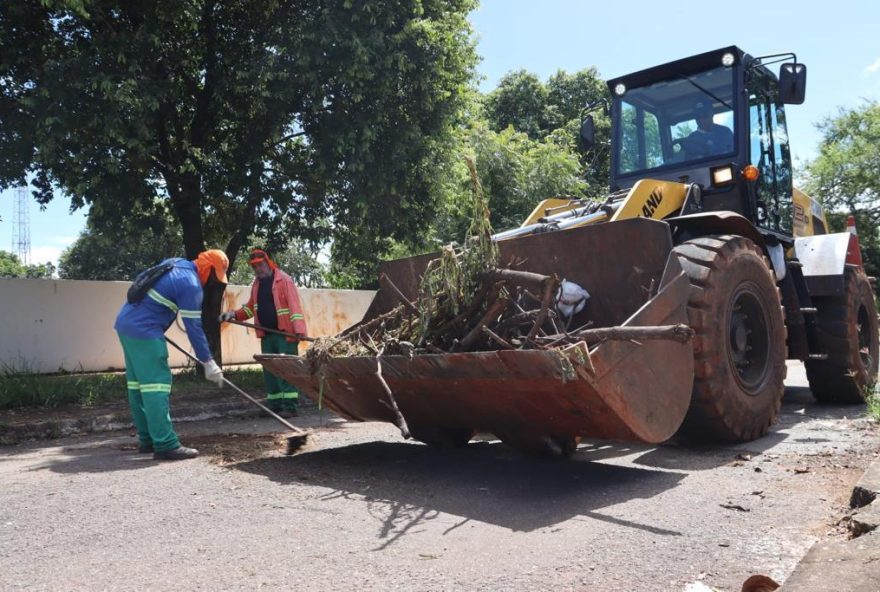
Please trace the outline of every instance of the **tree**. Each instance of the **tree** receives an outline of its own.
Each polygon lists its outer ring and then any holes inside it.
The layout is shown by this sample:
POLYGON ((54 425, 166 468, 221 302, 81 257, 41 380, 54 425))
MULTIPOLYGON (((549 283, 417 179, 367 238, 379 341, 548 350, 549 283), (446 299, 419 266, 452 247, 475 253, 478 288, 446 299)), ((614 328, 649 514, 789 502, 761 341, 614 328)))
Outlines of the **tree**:
POLYGON ((849 110, 841 110, 836 117, 828 117, 817 125, 823 136, 820 143, 818 156, 805 167, 806 179, 805 188, 808 193, 821 200, 829 213, 829 221, 834 231, 843 231, 847 213, 855 216, 867 274, 877 276, 880 272, 880 241, 877 230, 880 219, 880 151, 876 150, 880 143, 880 102, 870 101, 859 107, 849 110))
POLYGON ((507 73, 500 81, 498 87, 485 97, 486 113, 490 128, 498 132, 510 126, 519 131, 524 133, 532 140, 542 139, 549 132, 551 115, 547 89, 536 75, 523 70, 507 73))
MULTIPOLYGON (((478 122, 464 134, 462 152, 473 154, 481 184, 488 199, 493 229, 501 230, 519 226, 541 200, 553 197, 585 198, 588 187, 580 176, 581 169, 577 154, 551 137, 544 141, 536 141, 510 127, 500 132, 495 132, 478 122)), ((450 242, 461 242, 471 219, 472 189, 470 176, 462 161, 453 166, 446 178, 450 180, 445 201, 432 228, 425 235, 433 247, 450 242)))
POLYGON ((25 276, 25 270, 18 257, 14 254, 6 251, 0 250, 0 277, 9 278, 19 278, 25 276))
POLYGON ((594 66, 572 73, 561 70, 549 78, 546 85, 548 97, 549 123, 555 129, 563 127, 572 120, 576 120, 580 124, 584 109, 588 104, 606 97, 608 93, 605 83, 594 66))
MULTIPOLYGON (((224 247, 233 262, 251 235, 281 244, 290 236, 317 243, 341 236, 359 248, 352 256, 376 260, 383 237, 405 238, 419 232, 419 220, 435 206, 433 168, 442 158, 451 124, 456 120, 476 59, 467 16, 476 0, 388 0, 381 2, 158 0, 154 2, 123 2, 119 0, 23 0, 3 3, 0 16, 0 188, 19 183, 32 173, 39 203, 48 203, 56 186, 70 195, 74 208, 90 204, 94 225, 102 229, 158 198, 166 201, 181 229, 186 257, 193 258, 208 245, 224 247)), ((215 353, 220 347, 216 316, 222 292, 206 294, 205 324, 215 353)))
MULTIPOLYGON (((472 155, 489 205, 492 225, 498 231, 518 226, 541 200, 552 197, 584 198, 588 196, 590 189, 580 176, 581 166, 578 156, 567 141, 560 141, 561 129, 542 141, 536 141, 510 127, 498 132, 492 131, 484 120, 476 119, 469 128, 460 130, 456 152, 461 157, 445 163, 435 172, 442 185, 438 191, 440 197, 437 209, 424 223, 420 234, 406 240, 386 239, 383 249, 389 259, 396 259, 437 250, 442 245, 454 242, 461 244, 472 218, 473 199, 471 178, 462 155, 472 155)), ((329 285, 340 288, 379 287, 375 268, 360 266, 355 262, 333 257, 324 276, 329 285)))
POLYGON ((608 96, 607 89, 594 66, 571 74, 559 69, 544 85, 536 75, 523 70, 510 73, 501 79, 497 88, 489 93, 484 99, 485 115, 490 129, 500 132, 509 126, 528 135, 531 140, 549 139, 560 146, 579 153, 583 178, 587 183, 589 196, 599 196, 606 193, 609 176, 610 158, 609 142, 610 134, 610 120, 600 108, 592 112, 597 128, 595 148, 587 151, 580 142, 579 133, 586 106, 608 96))
POLYGON ((169 257, 184 257, 184 249, 180 232, 169 216, 159 212, 139 212, 115 225, 99 229, 90 216, 86 228, 74 243, 61 254, 58 271, 61 279, 108 281, 131 281, 142 271, 169 257))
POLYGON ((0 250, 0 278, 51 278, 55 272, 55 266, 51 263, 23 265, 17 255, 6 251, 0 250))

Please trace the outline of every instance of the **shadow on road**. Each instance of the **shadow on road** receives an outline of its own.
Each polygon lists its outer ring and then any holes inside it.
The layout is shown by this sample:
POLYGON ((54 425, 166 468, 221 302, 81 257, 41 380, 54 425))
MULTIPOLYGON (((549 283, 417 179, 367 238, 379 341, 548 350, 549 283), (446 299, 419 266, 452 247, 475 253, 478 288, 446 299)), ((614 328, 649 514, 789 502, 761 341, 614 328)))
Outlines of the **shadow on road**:
MULTIPOLYGON (((678 436, 658 447, 634 445, 623 446, 605 442, 608 448, 598 451, 607 458, 632 454, 642 448, 645 452, 632 462, 636 464, 671 470, 709 470, 738 460, 743 456, 758 456, 790 438, 789 430, 800 423, 819 420, 837 420, 862 416, 865 411, 865 405, 830 405, 817 402, 808 387, 798 386, 786 386, 785 393, 777 419, 767 435, 751 442, 729 445, 698 445, 678 436)), ((826 440, 796 438, 795 442, 807 441, 817 443, 826 440)))
POLYGON ((48 470, 61 474, 102 473, 118 471, 131 471, 153 466, 160 462, 153 459, 151 454, 138 454, 135 446, 88 446, 66 447, 61 448, 44 461, 27 470, 36 471, 48 470))
POLYGON ((303 453, 292 457, 265 458, 236 464, 229 468, 264 476, 282 485, 297 485, 303 482, 333 489, 326 499, 341 497, 360 499, 370 505, 372 514, 381 516, 382 528, 381 537, 388 545, 419 524, 434 518, 441 512, 463 517, 463 521, 448 530, 455 529, 471 519, 519 531, 530 531, 555 525, 577 516, 593 517, 664 535, 680 534, 645 524, 631 523, 597 513, 602 508, 639 498, 649 498, 676 486, 685 475, 665 471, 615 466, 592 461, 588 455, 577 454, 573 460, 541 460, 526 458, 500 444, 476 442, 463 449, 442 450, 419 444, 375 442, 303 453))

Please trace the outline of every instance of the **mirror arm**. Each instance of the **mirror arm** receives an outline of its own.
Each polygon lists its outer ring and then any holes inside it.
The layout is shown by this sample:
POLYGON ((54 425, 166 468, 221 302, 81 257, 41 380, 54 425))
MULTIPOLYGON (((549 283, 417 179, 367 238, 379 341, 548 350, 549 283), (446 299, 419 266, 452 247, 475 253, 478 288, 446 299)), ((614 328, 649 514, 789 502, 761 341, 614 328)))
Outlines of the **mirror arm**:
POLYGON ((786 61, 791 58, 794 63, 798 63, 796 55, 794 52, 785 52, 787 53, 772 54, 755 57, 748 63, 747 68, 750 69, 761 65, 765 66, 786 61), (779 58, 777 59, 770 59, 772 58, 779 58))
POLYGON ((586 115, 594 110, 601 105, 603 108, 605 114, 607 114, 609 109, 609 102, 607 97, 601 97, 597 99, 592 101, 585 106, 581 109, 580 118, 583 119, 586 115))

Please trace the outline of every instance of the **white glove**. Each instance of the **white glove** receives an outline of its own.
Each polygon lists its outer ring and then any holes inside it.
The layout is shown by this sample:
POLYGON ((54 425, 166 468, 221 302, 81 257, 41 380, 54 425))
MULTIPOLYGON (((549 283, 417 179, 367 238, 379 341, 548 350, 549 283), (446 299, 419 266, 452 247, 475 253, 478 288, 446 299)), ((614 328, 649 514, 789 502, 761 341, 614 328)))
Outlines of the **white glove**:
POLYGON ((219 387, 223 387, 224 381, 223 372, 213 359, 204 364, 205 376, 206 379, 214 383, 219 387))
POLYGON ((233 311, 228 311, 221 313, 221 314, 218 319, 220 323, 226 322, 235 319, 235 312, 233 311))
POLYGON ((556 298, 556 308, 564 317, 568 318, 580 312, 584 307, 590 296, 586 289, 573 282, 567 280, 563 280, 557 293, 556 298))

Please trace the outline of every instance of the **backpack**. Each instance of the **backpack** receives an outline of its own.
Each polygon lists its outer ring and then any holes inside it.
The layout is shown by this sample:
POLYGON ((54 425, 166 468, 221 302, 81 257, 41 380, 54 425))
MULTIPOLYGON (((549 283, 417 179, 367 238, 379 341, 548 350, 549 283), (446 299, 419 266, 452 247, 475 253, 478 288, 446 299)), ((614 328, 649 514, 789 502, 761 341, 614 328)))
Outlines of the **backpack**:
POLYGON ((164 262, 149 268, 139 274, 132 283, 127 292, 127 302, 133 304, 141 302, 149 291, 164 274, 171 270, 174 266, 174 262, 164 262))

